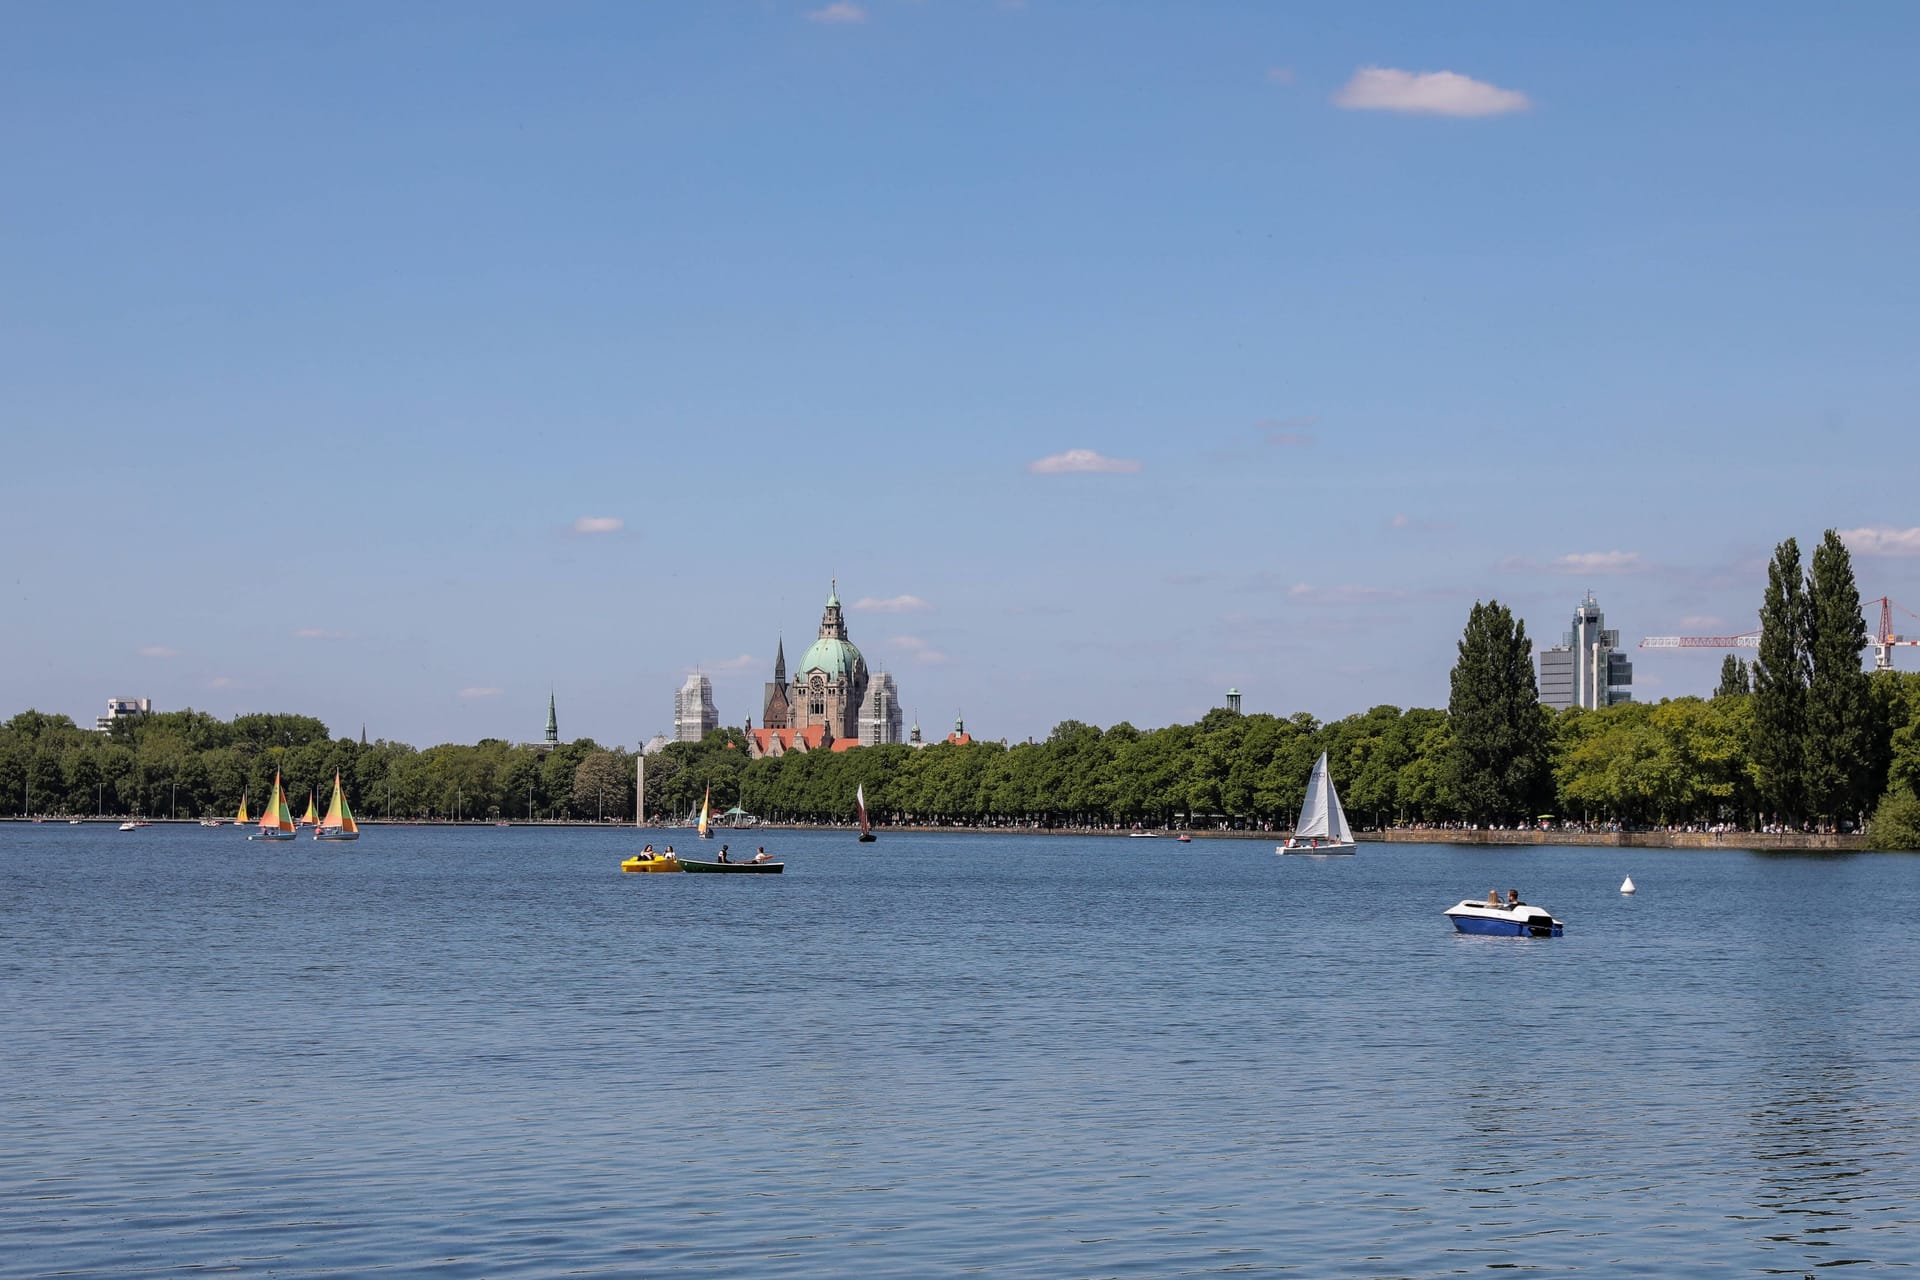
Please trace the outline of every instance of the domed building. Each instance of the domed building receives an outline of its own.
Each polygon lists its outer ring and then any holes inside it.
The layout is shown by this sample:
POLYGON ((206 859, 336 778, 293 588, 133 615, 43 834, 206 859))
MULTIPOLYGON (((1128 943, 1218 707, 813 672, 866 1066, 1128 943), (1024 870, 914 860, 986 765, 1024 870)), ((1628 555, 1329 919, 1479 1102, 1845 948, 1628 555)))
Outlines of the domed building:
POLYGON ((790 682, 787 677, 783 641, 777 654, 773 681, 768 684, 762 722, 763 729, 802 732, 819 727, 826 741, 859 740, 859 719, 870 681, 869 668, 859 649, 849 639, 835 582, 826 603, 818 636, 796 665, 790 682))

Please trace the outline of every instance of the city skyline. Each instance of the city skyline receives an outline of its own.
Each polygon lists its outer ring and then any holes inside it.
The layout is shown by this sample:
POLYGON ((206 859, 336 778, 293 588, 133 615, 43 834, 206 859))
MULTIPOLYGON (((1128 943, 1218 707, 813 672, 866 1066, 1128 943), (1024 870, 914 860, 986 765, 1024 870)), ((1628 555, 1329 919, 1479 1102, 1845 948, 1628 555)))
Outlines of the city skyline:
POLYGON ((94 719, 110 696, 215 712, 291 711, 410 743, 529 738, 554 686, 567 735, 632 746, 670 728, 668 693, 699 668, 727 724, 756 715, 776 636, 797 637, 836 574, 870 665, 897 676, 903 710, 938 738, 960 707, 985 738, 1042 737, 1056 721, 1188 723, 1239 687, 1247 710, 1337 718, 1377 704, 1444 706, 1454 646, 1473 600, 1499 598, 1549 647, 1585 590, 1603 599, 1645 701, 1713 689, 1717 653, 1635 651, 1640 636, 1751 629, 1774 544, 1844 530, 1862 593, 1920 611, 1920 519, 1912 507, 1917 175, 1884 154, 1915 116, 1904 62, 1920 11, 1873 5, 1844 21, 1784 6, 1489 8, 1470 21, 1414 4, 1119 11, 1072 6, 881 4, 462 10, 23 9, 0 56, 0 126, 20 192, 0 244, 0 411, 13 489, 1 510, 0 706, 94 719))

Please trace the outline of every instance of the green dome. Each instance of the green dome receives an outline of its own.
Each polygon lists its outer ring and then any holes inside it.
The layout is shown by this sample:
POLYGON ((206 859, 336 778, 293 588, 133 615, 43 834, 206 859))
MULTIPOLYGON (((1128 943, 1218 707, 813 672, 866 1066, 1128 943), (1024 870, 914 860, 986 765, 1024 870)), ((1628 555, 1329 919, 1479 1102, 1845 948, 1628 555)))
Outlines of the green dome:
POLYGON ((803 675, 818 669, 824 671, 829 677, 844 676, 851 678, 855 671, 865 667, 864 660, 857 647, 849 641, 829 637, 816 640, 807 650, 796 669, 796 674, 803 675))

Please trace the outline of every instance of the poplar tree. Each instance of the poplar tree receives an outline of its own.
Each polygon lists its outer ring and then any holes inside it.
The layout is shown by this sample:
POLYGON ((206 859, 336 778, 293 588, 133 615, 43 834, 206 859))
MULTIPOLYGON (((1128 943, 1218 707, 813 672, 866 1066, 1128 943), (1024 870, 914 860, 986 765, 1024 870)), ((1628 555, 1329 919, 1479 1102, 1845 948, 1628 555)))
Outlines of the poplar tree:
POLYGON ((1795 821, 1804 813, 1805 791, 1807 672, 1807 603, 1802 583, 1800 554, 1796 539, 1790 538, 1778 545, 1768 571, 1768 580, 1761 611, 1762 628, 1758 654, 1751 667, 1754 732, 1751 754, 1762 806, 1783 821, 1795 821))
POLYGON ((1734 654, 1729 654, 1724 657, 1719 684, 1712 696, 1716 698, 1744 696, 1751 692, 1748 665, 1734 654))
POLYGON ((1866 644, 1859 593, 1847 548, 1834 530, 1828 529, 1813 555, 1805 609, 1807 673, 1805 787, 1808 813, 1831 820, 1863 814, 1878 798, 1880 783, 1872 767, 1878 752, 1870 678, 1862 668, 1861 656, 1866 644))
POLYGON ((1461 640, 1450 683, 1449 716, 1452 738, 1444 774, 1463 815, 1474 822, 1529 816, 1546 780, 1549 730, 1548 714, 1539 705, 1531 648, 1522 623, 1496 601, 1474 604, 1461 640))

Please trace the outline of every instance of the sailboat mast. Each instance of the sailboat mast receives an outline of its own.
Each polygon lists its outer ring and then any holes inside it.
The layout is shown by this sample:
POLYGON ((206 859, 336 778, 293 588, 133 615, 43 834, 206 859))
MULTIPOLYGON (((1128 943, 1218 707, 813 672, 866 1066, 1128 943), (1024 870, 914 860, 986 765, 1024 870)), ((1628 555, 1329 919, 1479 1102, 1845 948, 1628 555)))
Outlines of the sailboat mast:
POLYGON ((645 827, 644 808, 644 753, 636 757, 636 828, 640 829, 645 827))

